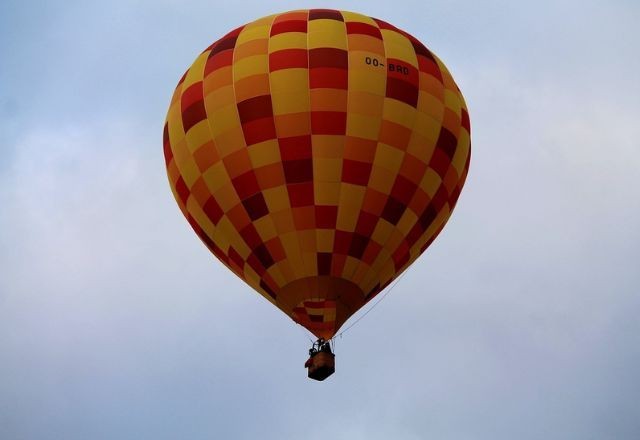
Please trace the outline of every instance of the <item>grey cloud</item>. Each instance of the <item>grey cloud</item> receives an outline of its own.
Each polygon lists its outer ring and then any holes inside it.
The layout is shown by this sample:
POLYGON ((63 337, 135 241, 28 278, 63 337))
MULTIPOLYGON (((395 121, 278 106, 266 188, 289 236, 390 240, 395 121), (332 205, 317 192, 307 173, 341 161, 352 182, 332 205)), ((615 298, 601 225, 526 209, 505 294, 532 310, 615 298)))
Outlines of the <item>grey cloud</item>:
MULTIPOLYGON (((473 131, 473 158, 468 183, 447 228, 379 306, 337 341, 338 372, 322 385, 306 381, 303 364, 308 343, 307 334, 230 274, 199 243, 175 206, 166 180, 160 142, 162 119, 173 85, 196 53, 229 27, 270 11, 273 5, 225 5, 140 2, 108 8, 93 3, 58 9, 38 36, 24 36, 24 51, 11 51, 2 73, 13 85, 2 94, 18 97, 19 110, 3 148, 7 162, 0 167, 0 437, 13 439, 212 438, 421 438, 634 439, 640 436, 638 408, 640 353, 638 314, 640 193, 635 180, 640 162, 638 150, 636 60, 631 42, 639 39, 633 21, 639 9, 630 3, 562 2, 534 5, 402 2, 396 5, 372 2, 364 12, 387 19, 423 38, 449 65, 470 105, 473 131), (28 94, 43 58, 50 70, 28 94), (53 50, 36 57, 39 39, 46 36, 53 50), (77 85, 63 84, 70 71, 77 85)), ((274 9, 306 7, 289 1, 274 9)), ((26 20, 16 5, 12 16, 26 20)))

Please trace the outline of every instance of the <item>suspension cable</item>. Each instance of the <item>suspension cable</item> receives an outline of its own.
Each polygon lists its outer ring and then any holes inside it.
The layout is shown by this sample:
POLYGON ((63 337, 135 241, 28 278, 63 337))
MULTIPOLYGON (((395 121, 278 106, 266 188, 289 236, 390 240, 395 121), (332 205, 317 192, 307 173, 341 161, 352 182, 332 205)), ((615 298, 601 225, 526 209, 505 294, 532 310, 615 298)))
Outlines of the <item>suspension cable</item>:
POLYGON ((331 339, 334 340, 338 337, 340 337, 350 329, 354 326, 368 314, 379 304, 383 301, 386 297, 396 286, 404 276, 408 270, 405 270, 395 281, 371 307, 367 310, 360 316, 355 321, 342 331, 331 339))

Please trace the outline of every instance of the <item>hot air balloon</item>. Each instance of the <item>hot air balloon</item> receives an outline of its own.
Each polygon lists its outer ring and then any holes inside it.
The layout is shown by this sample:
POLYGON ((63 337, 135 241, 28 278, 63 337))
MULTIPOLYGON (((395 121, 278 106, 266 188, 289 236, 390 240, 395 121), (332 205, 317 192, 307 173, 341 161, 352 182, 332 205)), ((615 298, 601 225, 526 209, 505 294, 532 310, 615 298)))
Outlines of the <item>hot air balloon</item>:
POLYGON ((310 354, 324 353, 318 380, 333 372, 332 354, 324 341, 331 340, 348 318, 371 300, 421 255, 444 227, 457 201, 466 178, 470 159, 470 122, 464 98, 444 64, 416 38, 386 22, 356 13, 324 9, 290 11, 261 18, 231 31, 203 51, 179 81, 172 98, 164 127, 164 152, 170 185, 180 210, 208 249, 227 267, 276 307, 320 339, 310 354))

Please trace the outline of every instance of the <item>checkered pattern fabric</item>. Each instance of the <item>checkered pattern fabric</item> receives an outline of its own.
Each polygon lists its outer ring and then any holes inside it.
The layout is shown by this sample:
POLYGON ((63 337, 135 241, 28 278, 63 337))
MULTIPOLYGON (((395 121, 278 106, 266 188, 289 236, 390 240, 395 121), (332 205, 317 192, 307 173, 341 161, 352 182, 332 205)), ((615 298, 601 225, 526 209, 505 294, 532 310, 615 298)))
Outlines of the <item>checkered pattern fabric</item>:
POLYGON ((470 123, 464 99, 444 64, 414 37, 382 21, 351 12, 315 9, 289 12, 262 18, 230 32, 202 52, 180 80, 171 101, 164 129, 164 151, 170 184, 178 204, 191 226, 213 254, 248 284, 292 318, 319 337, 331 338, 349 317, 381 291, 429 246, 450 217, 466 178, 470 157, 470 123))

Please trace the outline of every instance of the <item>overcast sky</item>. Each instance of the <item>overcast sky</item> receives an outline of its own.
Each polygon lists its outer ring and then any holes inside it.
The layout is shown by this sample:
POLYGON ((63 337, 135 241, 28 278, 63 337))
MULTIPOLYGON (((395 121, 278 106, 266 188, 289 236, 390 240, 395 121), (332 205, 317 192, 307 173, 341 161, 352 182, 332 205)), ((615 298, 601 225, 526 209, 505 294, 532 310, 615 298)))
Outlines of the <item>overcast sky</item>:
POLYGON ((175 84, 199 52, 230 29, 269 13, 320 5, 309 1, 236 2, 151 0, 98 2, 3 0, 0 5, 0 436, 6 440, 145 439, 455 439, 640 439, 640 142, 640 6, 636 1, 544 0, 536 2, 412 1, 325 2, 323 6, 356 11, 386 20, 414 34, 446 62, 467 100, 472 124, 472 168, 455 212, 445 230, 381 304, 337 341, 337 373, 322 384, 308 380, 303 367, 309 335, 241 282, 212 257, 191 230, 171 196, 164 168, 161 139, 164 118, 175 84))

